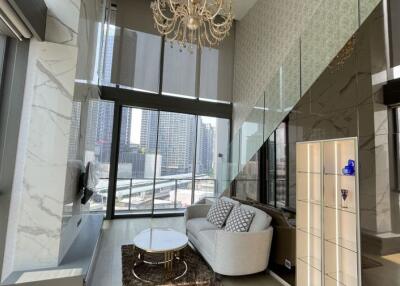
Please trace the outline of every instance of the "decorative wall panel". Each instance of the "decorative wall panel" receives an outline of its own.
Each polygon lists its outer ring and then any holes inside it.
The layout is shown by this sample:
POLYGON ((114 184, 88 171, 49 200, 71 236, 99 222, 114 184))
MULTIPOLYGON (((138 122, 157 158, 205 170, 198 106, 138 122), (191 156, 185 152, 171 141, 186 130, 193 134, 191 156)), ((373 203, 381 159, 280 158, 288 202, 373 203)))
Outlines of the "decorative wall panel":
POLYGON ((305 1, 287 0, 275 1, 259 0, 242 20, 238 21, 236 26, 235 53, 235 62, 234 87, 233 94, 234 110, 233 131, 237 131, 258 99, 262 90, 265 90, 268 84, 274 76, 283 62, 289 52, 298 41, 301 32, 320 4, 321 0, 309 0, 305 1))
POLYGON ((365 21, 366 19, 380 2, 382 1, 380 0, 360 0, 360 21, 361 23, 365 21))
POLYGON ((302 93, 304 94, 341 49, 358 27, 358 0, 349 0, 345 1, 341 0, 323 0, 321 5, 312 18, 309 24, 305 29, 301 37, 301 55, 302 93))
POLYGON ((45 37, 46 41, 67 45, 75 46, 77 45, 78 33, 79 20, 81 0, 45 0, 48 9, 48 13, 46 27, 46 33, 45 37))

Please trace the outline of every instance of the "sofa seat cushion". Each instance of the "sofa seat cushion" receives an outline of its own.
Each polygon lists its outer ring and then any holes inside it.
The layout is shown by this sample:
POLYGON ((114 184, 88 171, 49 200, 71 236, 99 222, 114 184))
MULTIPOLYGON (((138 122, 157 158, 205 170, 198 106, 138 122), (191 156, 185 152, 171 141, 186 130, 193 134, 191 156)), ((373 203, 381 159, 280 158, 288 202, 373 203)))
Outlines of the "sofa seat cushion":
POLYGON ((218 227, 211 223, 204 217, 205 218, 196 218, 188 220, 186 225, 187 231, 197 238, 199 233, 204 230, 216 230, 219 228, 218 227))
POLYGON ((213 262, 211 261, 214 257, 215 253, 216 235, 216 230, 204 230, 199 233, 198 234, 198 238, 200 245, 200 249, 198 249, 210 264, 211 263, 213 262))
POLYGON ((262 231, 266 229, 270 226, 272 218, 265 212, 259 209, 249 205, 241 204, 241 208, 242 208, 255 214, 251 223, 250 227, 248 231, 251 232, 255 232, 262 231))

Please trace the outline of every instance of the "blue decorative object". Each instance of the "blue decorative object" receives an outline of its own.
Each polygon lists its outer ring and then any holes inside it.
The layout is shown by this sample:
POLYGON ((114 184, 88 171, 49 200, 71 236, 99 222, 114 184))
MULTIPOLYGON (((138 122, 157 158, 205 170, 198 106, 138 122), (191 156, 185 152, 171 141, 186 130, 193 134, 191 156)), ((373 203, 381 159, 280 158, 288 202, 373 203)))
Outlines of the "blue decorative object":
POLYGON ((353 160, 348 160, 348 163, 342 170, 343 175, 352 176, 356 175, 355 174, 355 161, 353 160))

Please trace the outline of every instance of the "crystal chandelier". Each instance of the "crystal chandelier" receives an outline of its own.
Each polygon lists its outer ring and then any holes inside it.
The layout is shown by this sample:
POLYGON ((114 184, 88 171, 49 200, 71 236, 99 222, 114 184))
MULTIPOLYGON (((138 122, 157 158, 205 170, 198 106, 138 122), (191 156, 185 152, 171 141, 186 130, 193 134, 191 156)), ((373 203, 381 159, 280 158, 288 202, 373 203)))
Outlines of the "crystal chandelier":
POLYGON ((231 0, 154 0, 151 4, 155 26, 161 35, 165 35, 167 41, 177 41, 182 47, 198 45, 200 49, 204 46, 213 46, 217 45, 228 35, 233 23, 232 5, 231 0))

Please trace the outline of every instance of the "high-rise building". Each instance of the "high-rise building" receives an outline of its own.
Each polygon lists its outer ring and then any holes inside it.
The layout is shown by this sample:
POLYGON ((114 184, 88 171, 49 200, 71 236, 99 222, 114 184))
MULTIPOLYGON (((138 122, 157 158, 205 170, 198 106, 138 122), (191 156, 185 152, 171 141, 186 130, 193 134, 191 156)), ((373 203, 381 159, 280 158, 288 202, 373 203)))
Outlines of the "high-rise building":
POLYGON ((91 101, 89 109, 89 114, 94 120, 87 121, 90 124, 95 124, 96 126, 91 126, 89 130, 93 129, 96 131, 92 131, 86 142, 86 150, 92 150, 94 151, 98 161, 102 163, 108 163, 110 159, 111 141, 113 124, 114 104, 105 104, 99 101, 91 101))
POLYGON ((193 116, 182 114, 165 112, 161 112, 159 120, 158 120, 158 113, 152 111, 144 110, 142 114, 141 139, 141 146, 150 151, 155 150, 157 143, 157 122, 159 121, 158 136, 158 154, 162 156, 162 175, 170 175, 190 173, 192 170, 194 148, 192 139, 195 133, 195 126, 193 116))
POLYGON ((80 126, 81 107, 81 103, 76 101, 73 101, 72 110, 72 114, 70 130, 69 148, 68 153, 68 159, 70 160, 74 160, 78 159, 79 138, 80 126))
POLYGON ((196 174, 207 174, 211 175, 213 171, 214 165, 213 167, 214 147, 214 129, 212 125, 208 123, 208 124, 202 122, 201 118, 199 118, 198 136, 197 141, 198 142, 197 147, 197 159, 196 163, 197 165, 196 174))
POLYGON ((130 139, 131 141, 131 137, 132 117, 132 113, 133 109, 129 108, 124 108, 121 117, 120 137, 120 146, 125 146, 125 145, 129 146, 131 144, 130 139))
POLYGON ((142 110, 141 128, 140 141, 140 146, 144 148, 145 148, 147 153, 155 153, 157 145, 157 139, 158 117, 158 112, 157 112, 150 110, 144 110, 146 109, 142 110))

